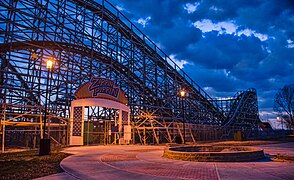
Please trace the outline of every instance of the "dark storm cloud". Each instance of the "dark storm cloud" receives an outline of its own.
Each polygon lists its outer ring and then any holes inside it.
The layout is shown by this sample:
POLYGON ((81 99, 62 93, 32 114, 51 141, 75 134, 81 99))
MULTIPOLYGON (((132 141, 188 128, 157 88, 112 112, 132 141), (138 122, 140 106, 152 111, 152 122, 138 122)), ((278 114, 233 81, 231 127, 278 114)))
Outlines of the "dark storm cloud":
POLYGON ((172 54, 180 52, 184 50, 191 43, 197 42, 201 37, 201 31, 195 28, 191 28, 191 22, 188 22, 186 18, 182 18, 187 14, 183 8, 184 4, 190 1, 166 0, 160 0, 162 1, 154 0, 135 0, 129 0, 124 2, 122 4, 118 3, 118 6, 123 6, 124 10, 121 12, 126 13, 131 15, 127 16, 139 27, 143 27, 135 22, 140 18, 152 17, 151 18, 148 23, 149 25, 144 30, 147 36, 151 37, 153 41, 161 44, 163 50, 168 54, 172 54))
POLYGON ((242 82, 235 77, 231 75, 231 72, 226 70, 227 69, 213 69, 204 67, 199 65, 195 66, 187 65, 184 69, 186 73, 190 75, 192 79, 196 82, 203 88, 207 87, 212 88, 216 91, 216 94, 210 94, 213 96, 223 97, 217 92, 219 92, 223 94, 229 94, 229 96, 231 96, 235 93, 237 89, 241 90, 243 87, 243 83, 245 82, 242 82))
POLYGON ((245 0, 238 0, 234 1, 224 0, 208 0, 204 1, 198 1, 201 2, 201 6, 199 6, 199 10, 195 13, 193 15, 194 20, 197 19, 207 18, 221 21, 223 20, 235 18, 238 14, 238 10, 241 6, 241 8, 248 7, 255 7, 260 5, 262 1, 256 0, 249 0, 251 1, 245 0))
POLYGON ((262 48, 262 42, 258 38, 254 38, 243 36, 240 37, 232 35, 223 35, 219 36, 217 32, 213 31, 205 34, 205 38, 203 38, 197 42, 188 47, 186 50, 179 53, 179 57, 183 59, 188 56, 194 63, 201 64, 207 68, 220 69, 232 69, 237 66, 243 69, 254 66, 262 60, 267 54, 262 48), (248 59, 253 59, 249 62, 248 59))
POLYGON ((262 1, 262 2, 259 6, 255 7, 246 7, 240 8, 237 10, 238 14, 237 18, 240 23, 252 28, 265 32, 270 31, 270 29, 283 29, 287 30, 286 34, 290 33, 289 32, 293 33, 293 29, 294 27, 289 26, 289 24, 293 23, 293 18, 291 21, 291 16, 293 16, 294 5, 294 1, 290 0, 286 0, 280 1, 272 0, 270 1, 262 1))
POLYGON ((161 47, 164 49, 167 54, 177 54, 186 51, 187 48, 195 42, 198 42, 201 38, 201 32, 199 29, 193 28, 187 22, 183 22, 183 21, 179 19, 175 24, 177 24, 168 28, 162 29, 159 27, 149 30, 150 34, 155 38, 157 42, 160 42, 161 47), (174 33, 177 32, 176 34, 174 33))
POLYGON ((186 1, 170 0, 113 0, 112 3, 122 8, 122 12, 148 36, 156 43, 169 55, 173 54, 178 60, 184 60, 188 62, 184 67, 184 71, 192 77, 201 87, 206 88, 209 93, 213 96, 218 97, 232 96, 236 91, 252 87, 257 89, 259 98, 259 104, 262 109, 271 109, 274 95, 278 89, 286 84, 290 84, 294 82, 294 0, 283 0, 279 1, 275 0, 237 0, 233 1, 229 0, 190 0, 186 1), (150 17, 144 27, 138 21, 140 18, 145 19, 150 17), (188 12, 188 5, 192 7, 188 12), (197 26, 192 23, 198 22, 197 26))

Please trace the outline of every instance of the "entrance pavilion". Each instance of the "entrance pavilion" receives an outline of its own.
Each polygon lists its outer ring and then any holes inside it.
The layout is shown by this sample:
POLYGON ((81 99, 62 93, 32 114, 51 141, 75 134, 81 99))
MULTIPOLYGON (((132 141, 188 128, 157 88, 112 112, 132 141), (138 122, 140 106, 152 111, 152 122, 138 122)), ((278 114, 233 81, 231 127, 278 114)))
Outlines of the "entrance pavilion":
POLYGON ((103 144, 127 144, 131 141, 130 108, 126 105, 128 101, 123 91, 112 81, 108 79, 96 77, 92 77, 90 81, 85 83, 79 87, 75 94, 76 100, 71 101, 70 126, 70 138, 69 145, 80 145, 103 144))

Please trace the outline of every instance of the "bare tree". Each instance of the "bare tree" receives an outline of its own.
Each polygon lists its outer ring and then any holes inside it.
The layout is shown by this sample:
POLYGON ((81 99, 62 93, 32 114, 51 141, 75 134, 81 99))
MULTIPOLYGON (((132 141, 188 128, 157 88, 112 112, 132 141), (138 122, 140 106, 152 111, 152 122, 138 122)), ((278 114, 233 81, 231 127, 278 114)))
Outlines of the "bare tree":
POLYGON ((294 84, 290 85, 287 85, 280 89, 279 90, 276 94, 274 102, 274 110, 279 113, 280 118, 289 126, 291 127, 293 132, 294 132, 294 84))

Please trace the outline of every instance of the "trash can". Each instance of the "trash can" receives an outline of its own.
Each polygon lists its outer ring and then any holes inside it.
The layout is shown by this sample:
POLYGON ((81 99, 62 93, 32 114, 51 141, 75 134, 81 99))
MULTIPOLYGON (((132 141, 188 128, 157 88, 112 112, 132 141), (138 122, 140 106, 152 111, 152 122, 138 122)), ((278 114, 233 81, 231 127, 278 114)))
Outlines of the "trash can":
POLYGON ((46 155, 50 155, 51 151, 50 143, 50 139, 40 139, 40 144, 39 155, 41 156, 46 155))

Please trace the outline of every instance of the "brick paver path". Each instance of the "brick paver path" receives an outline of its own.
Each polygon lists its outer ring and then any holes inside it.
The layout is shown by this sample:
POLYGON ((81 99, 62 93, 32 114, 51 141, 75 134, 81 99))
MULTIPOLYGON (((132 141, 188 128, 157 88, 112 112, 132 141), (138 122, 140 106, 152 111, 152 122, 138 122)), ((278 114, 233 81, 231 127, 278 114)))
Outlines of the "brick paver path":
MULTIPOLYGON (((65 152, 76 154, 63 160, 61 164, 62 168, 71 176, 64 178, 64 173, 61 179, 135 179, 139 180, 144 179, 181 179, 226 180, 246 179, 287 180, 294 180, 294 162, 277 162, 266 159, 261 161, 251 162, 240 162, 236 163, 220 162, 196 162, 182 161, 167 159, 162 157, 164 146, 139 146, 131 145, 129 146, 99 146, 77 147, 67 148, 65 152)), ((292 144, 276 145, 264 147, 262 148, 267 148, 266 152, 274 153, 276 151, 291 154, 293 151, 294 143, 292 144)), ((56 180, 60 178, 52 178, 56 180)))

